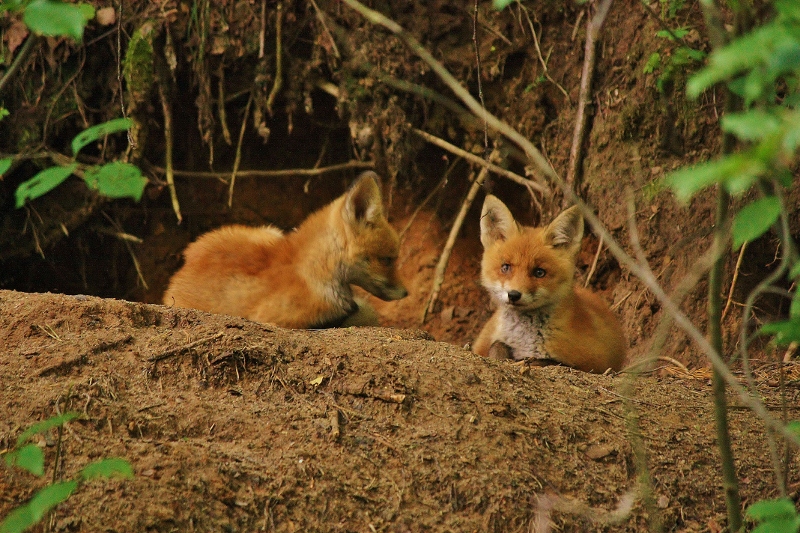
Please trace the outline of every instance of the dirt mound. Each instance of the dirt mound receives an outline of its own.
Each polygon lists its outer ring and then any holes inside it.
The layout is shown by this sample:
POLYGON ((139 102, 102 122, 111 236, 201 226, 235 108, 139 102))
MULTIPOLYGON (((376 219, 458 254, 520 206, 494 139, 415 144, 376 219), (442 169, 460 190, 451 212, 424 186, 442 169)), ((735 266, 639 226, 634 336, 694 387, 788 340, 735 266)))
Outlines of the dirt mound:
MULTIPOLYGON (((0 365, 0 448, 9 448, 24 428, 55 413, 74 410, 84 414, 64 432, 59 476, 69 477, 92 459, 113 456, 128 458, 135 471, 135 480, 88 483, 56 511, 51 521, 58 531, 532 531, 550 517, 559 531, 644 531, 655 512, 668 530, 713 530, 725 521, 713 430, 707 381, 644 377, 626 389, 626 376, 593 376, 561 367, 533 368, 483 359, 452 345, 432 341, 425 332, 376 328, 293 332, 233 318, 159 306, 87 297, 0 291, 0 338, 6 339, 0 365), (655 490, 649 510, 636 488, 637 470, 626 421, 633 419, 625 404, 634 404, 655 490), (632 512, 615 525, 609 512, 634 497, 632 512)), ((770 463, 762 427, 746 409, 733 409, 731 424, 745 503, 770 496, 771 476, 763 467, 770 463)), ((0 517, 29 498, 44 481, 8 469, 0 480, 0 517)), ((50 468, 56 454, 56 439, 47 434, 40 440, 50 468)), ((761 392, 768 402, 777 400, 775 390, 766 386, 761 392)), ((799 389, 794 385, 788 405, 797 405, 799 389)))

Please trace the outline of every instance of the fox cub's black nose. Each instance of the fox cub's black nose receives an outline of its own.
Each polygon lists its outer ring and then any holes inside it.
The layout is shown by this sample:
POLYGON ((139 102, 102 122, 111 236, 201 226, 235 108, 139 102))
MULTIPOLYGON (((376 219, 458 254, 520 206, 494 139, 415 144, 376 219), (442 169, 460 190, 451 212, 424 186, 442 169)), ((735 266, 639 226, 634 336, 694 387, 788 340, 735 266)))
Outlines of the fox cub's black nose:
POLYGON ((521 292, 514 290, 510 290, 512 291, 508 291, 508 298, 511 303, 515 303, 516 302, 520 299, 522 295, 521 292))

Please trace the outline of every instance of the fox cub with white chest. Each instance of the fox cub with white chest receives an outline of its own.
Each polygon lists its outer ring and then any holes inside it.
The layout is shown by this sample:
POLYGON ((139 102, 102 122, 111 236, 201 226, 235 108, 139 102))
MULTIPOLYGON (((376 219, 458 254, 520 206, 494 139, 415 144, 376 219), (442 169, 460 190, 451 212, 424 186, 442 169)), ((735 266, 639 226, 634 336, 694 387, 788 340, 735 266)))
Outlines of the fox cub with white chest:
POLYGON ((497 309, 474 342, 473 350, 480 355, 519 360, 534 359, 560 363, 583 371, 601 373, 608 369, 619 370, 624 363, 626 344, 619 322, 606 304, 595 294, 574 284, 575 260, 583 236, 584 221, 577 207, 568 208, 546 227, 528 227, 518 224, 504 203, 492 195, 486 197, 481 216, 481 239, 484 249, 481 278, 497 309))
POLYGON ((311 215, 295 231, 285 234, 273 226, 249 227, 238 225, 226 226, 204 234, 186 248, 184 265, 172 278, 163 300, 165 304, 237 316, 289 328, 316 328, 355 325, 377 325, 377 313, 365 303, 356 301, 350 285, 356 285, 384 300, 396 300, 407 296, 407 291, 397 276, 396 261, 399 250, 399 237, 385 217, 376 173, 363 172, 345 194, 311 215))

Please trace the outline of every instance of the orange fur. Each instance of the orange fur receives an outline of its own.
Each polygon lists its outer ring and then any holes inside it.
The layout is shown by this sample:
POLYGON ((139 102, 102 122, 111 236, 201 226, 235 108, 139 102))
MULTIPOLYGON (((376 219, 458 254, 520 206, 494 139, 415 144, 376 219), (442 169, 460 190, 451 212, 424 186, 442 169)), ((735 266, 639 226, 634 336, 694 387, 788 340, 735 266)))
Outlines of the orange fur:
POLYGON ((482 283, 497 306, 497 310, 485 325, 474 344, 473 350, 484 357, 494 352, 518 359, 549 359, 584 371, 602 373, 608 369, 619 370, 624 362, 626 345, 620 325, 608 306, 595 294, 574 284, 575 259, 583 234, 583 220, 576 206, 564 211, 549 226, 536 228, 519 225, 504 204, 494 196, 488 196, 483 207, 481 222, 481 240, 484 246, 482 265, 482 283), (493 347, 497 341, 504 348, 496 351, 493 347))
POLYGON ((273 227, 226 226, 204 234, 186 248, 184 266, 172 278, 163 300, 165 304, 237 316, 290 328, 328 327, 334 325, 377 325, 377 315, 365 303, 354 301, 351 284, 357 285, 385 301, 404 298, 408 293, 397 277, 396 262, 400 239, 383 214, 381 195, 373 172, 364 172, 346 193, 310 216, 295 231, 285 234, 273 227))

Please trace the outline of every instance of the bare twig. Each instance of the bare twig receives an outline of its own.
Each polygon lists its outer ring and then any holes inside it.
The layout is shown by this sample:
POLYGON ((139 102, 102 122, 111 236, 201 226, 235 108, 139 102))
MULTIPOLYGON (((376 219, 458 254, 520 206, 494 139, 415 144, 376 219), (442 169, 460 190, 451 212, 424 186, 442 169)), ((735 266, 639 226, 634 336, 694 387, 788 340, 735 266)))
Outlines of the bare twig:
POLYGON ((385 27, 403 40, 414 52, 420 56, 476 116, 487 119, 488 125, 518 145, 546 176, 560 186, 564 194, 578 205, 586 221, 598 236, 602 236, 609 250, 621 264, 642 281, 662 305, 663 310, 673 316, 676 323, 691 339, 719 372, 744 405, 751 409, 766 425, 779 433, 796 446, 800 447, 800 437, 771 415, 759 398, 752 395, 740 384, 718 352, 710 344, 703 333, 692 322, 679 306, 670 299, 649 266, 641 265, 620 246, 594 213, 566 184, 549 165, 540 152, 527 138, 483 108, 436 59, 409 34, 395 22, 355 0, 341 0, 371 22, 385 27))
POLYGON ((476 155, 466 151, 438 137, 419 129, 413 128, 411 131, 431 143, 454 154, 459 156, 474 164, 480 165, 529 189, 532 189, 547 197, 551 195, 550 189, 539 183, 509 171, 492 163, 476 155))
MULTIPOLYGON (((238 171, 236 175, 240 178, 277 178, 300 177, 314 177, 329 173, 347 170, 374 169, 374 163, 370 161, 350 161, 345 163, 341 163, 324 167, 305 169, 260 170, 252 170, 238 171)), ((230 176, 229 172, 194 171, 180 170, 173 170, 174 175, 178 177, 205 179, 214 179, 227 180, 230 176)), ((149 169, 157 173, 165 173, 165 169, 154 165, 149 165, 149 169)))
POLYGON ((729 309, 732 302, 733 293, 737 282, 740 269, 743 258, 748 243, 746 240, 742 245, 737 260, 733 276, 727 298, 726 304, 722 313, 721 320, 724 320, 727 315, 729 309))
POLYGON ((164 119, 165 151, 165 174, 171 199, 172 207, 177 219, 179 225, 182 221, 182 217, 174 181, 173 164, 173 146, 171 105, 169 95, 165 89, 166 81, 160 79, 157 83, 162 104, 164 119))
POLYGON ((592 264, 585 280, 584 287, 588 287, 588 286, 595 271, 598 262, 599 256, 602 250, 603 244, 603 240, 602 235, 599 240, 597 250, 593 260, 592 264))
POLYGON ((0 79, 0 93, 1 95, 6 86, 13 78, 17 71, 25 65, 34 47, 39 41, 39 36, 30 33, 25 43, 20 50, 9 68, 0 79))
MULTIPOLYGON (((585 128, 587 120, 586 109, 591 100, 592 80, 594 75, 596 56, 596 42, 605 19, 613 0, 600 0, 596 13, 588 22, 581 82, 575 125, 566 178, 566 186, 577 192, 579 185, 579 169, 582 165, 583 155, 583 144, 585 136, 585 128)), ((568 198, 564 197, 564 205, 567 206, 568 198)))
POLYGON ((227 115, 225 105, 225 93, 224 86, 225 82, 224 73, 224 64, 220 62, 220 66, 218 70, 218 92, 217 107, 220 124, 225 142, 230 146, 232 144, 232 140, 229 128, 227 122, 227 115))
POLYGON ((245 131, 248 120, 250 108, 255 97, 252 92, 246 105, 240 129, 233 168, 231 174, 229 186, 228 208, 232 208, 232 204, 235 182, 241 159, 241 150, 245 131))
POLYGON ((104 217, 110 222, 116 231, 111 234, 122 240, 132 260, 135 269, 137 273, 138 278, 145 290, 150 289, 145 279, 138 259, 132 247, 131 242, 136 242, 140 243, 143 241, 137 237, 125 233, 119 223, 110 217, 107 213, 103 212, 104 217))
MULTIPOLYGON (((482 87, 482 73, 480 55, 480 51, 477 39, 478 11, 478 0, 475 0, 473 12, 473 33, 472 37, 477 70, 477 81, 478 91, 481 107, 485 108, 484 97, 482 87)), ((484 136, 484 156, 488 155, 489 148, 488 133, 488 124, 484 118, 483 130, 484 136)))
POLYGON ((798 342, 792 342, 788 347, 782 359, 783 363, 789 363, 794 354, 797 350, 798 346, 798 342))
MULTIPOLYGON (((488 174, 489 170, 487 166, 484 166, 472 184, 451 229, 449 236, 434 272, 434 277, 431 292, 422 314, 422 322, 424 323, 428 314, 432 313, 439 294, 451 253, 457 237, 463 224, 464 219, 488 174)), ((497 153, 497 148, 490 156, 490 160, 494 158, 497 153)))
POLYGON ((282 29, 283 7, 282 2, 278 1, 276 8, 276 55, 275 59, 276 63, 275 77, 272 89, 267 99, 266 106, 268 113, 272 116, 273 112, 272 107, 277 96, 281 89, 283 84, 282 67, 282 29))
POLYGON ((259 36, 259 51, 258 58, 263 60, 265 53, 265 46, 266 24, 266 0, 262 0, 261 11, 260 27, 259 36))

